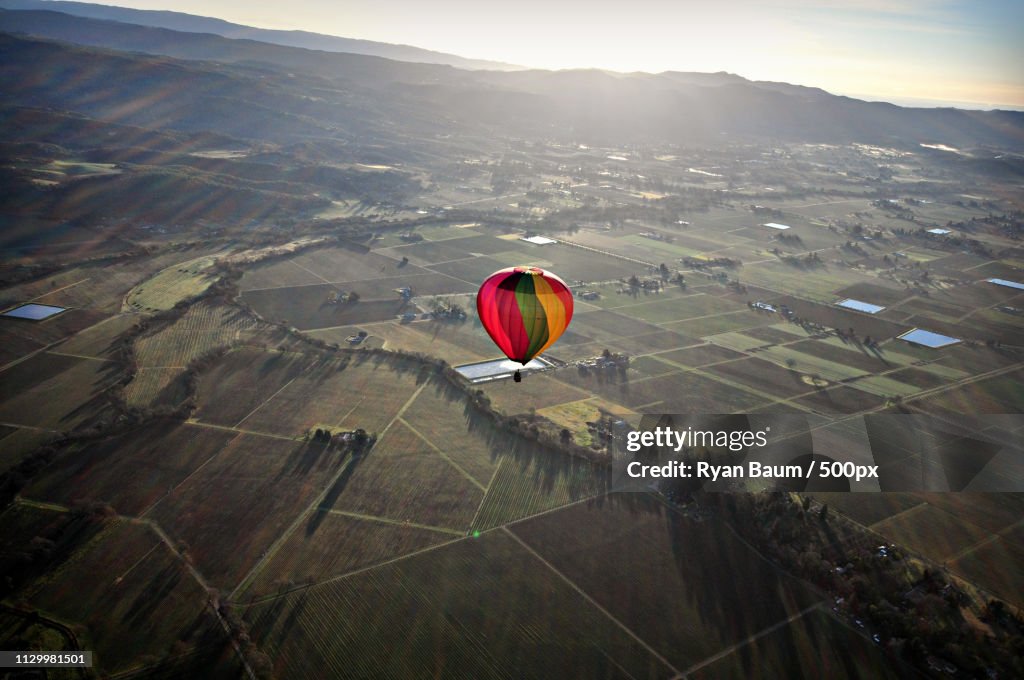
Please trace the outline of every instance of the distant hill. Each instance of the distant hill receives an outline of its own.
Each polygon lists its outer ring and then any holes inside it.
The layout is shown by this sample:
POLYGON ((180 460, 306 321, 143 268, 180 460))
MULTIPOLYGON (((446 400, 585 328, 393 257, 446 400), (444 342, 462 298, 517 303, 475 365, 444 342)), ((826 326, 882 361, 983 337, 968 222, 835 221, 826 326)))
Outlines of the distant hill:
POLYGON ((378 56, 401 61, 420 63, 443 64, 465 69, 514 70, 522 67, 495 61, 473 59, 406 45, 400 45, 307 32, 263 29, 236 24, 219 19, 169 11, 143 10, 87 3, 43 0, 0 0, 0 8, 15 10, 37 10, 54 11, 77 16, 194 33, 207 33, 235 39, 247 39, 273 44, 316 50, 378 56))
POLYGON ((783 83, 754 82, 732 74, 642 73, 621 74, 596 70, 469 71, 442 65, 408 63, 371 56, 318 51, 85 18, 54 12, 0 10, 0 31, 54 39, 103 49, 73 48, 65 44, 7 36, 1 46, 0 99, 7 103, 69 110, 120 123, 289 142, 379 136, 392 141, 403 136, 419 140, 453 134, 556 139, 602 145, 637 143, 716 144, 727 141, 842 143, 856 142, 908 146, 930 141, 967 149, 984 146, 1024 151, 1024 112, 907 108, 832 95, 822 90, 783 83))

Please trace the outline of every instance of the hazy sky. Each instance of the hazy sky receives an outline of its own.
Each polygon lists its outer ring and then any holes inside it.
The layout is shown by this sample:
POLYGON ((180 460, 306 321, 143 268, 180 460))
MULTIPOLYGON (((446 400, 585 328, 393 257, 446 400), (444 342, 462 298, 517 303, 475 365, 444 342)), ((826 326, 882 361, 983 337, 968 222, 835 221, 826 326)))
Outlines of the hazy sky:
POLYGON ((730 71, 751 79, 783 81, 821 87, 833 92, 896 101, 914 98, 939 102, 1024 106, 1024 0, 591 0, 305 0, 268 4, 231 0, 103 0, 103 4, 183 11, 266 28, 298 29, 396 43, 541 68, 597 67, 622 71, 730 71))

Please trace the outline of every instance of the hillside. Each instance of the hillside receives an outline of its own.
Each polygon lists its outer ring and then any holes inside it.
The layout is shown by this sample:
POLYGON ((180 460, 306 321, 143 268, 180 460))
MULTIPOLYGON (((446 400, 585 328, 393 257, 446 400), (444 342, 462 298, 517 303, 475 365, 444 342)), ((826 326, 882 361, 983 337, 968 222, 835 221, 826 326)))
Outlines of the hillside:
POLYGON ((622 74, 591 70, 495 72, 463 70, 441 65, 413 64, 368 56, 324 52, 70 16, 56 12, 0 11, 0 30, 104 48, 169 56, 189 63, 94 51, 83 52, 60 45, 16 38, 5 41, 4 91, 23 100, 107 115, 125 116, 134 125, 163 114, 163 125, 187 129, 193 126, 233 135, 290 139, 355 133, 385 120, 393 131, 419 135, 464 130, 512 137, 548 135, 568 141, 610 145, 650 141, 689 144, 728 140, 904 144, 931 142, 969 148, 984 146, 1024 150, 1024 112, 905 108, 832 95, 818 89, 751 81, 730 74, 622 74), (158 109, 142 111, 126 103, 145 99, 142 93, 185 81, 191 85, 171 102, 157 96, 158 109), (82 71, 77 78, 63 77, 60 91, 51 88, 48 74, 67 69, 82 71), (103 82, 104 97, 98 99, 92 86, 73 91, 87 75, 103 82), (121 76, 129 61, 137 78, 121 76), (225 65, 234 65, 228 78, 225 65))
POLYGON ((266 43, 325 51, 369 55, 416 63, 445 64, 466 69, 513 70, 521 67, 500 62, 468 58, 406 45, 400 45, 301 31, 270 30, 241 25, 219 19, 169 11, 143 10, 86 3, 39 0, 0 0, 0 7, 15 10, 34 10, 55 11, 71 15, 185 32, 213 34, 228 38, 257 40, 266 43))

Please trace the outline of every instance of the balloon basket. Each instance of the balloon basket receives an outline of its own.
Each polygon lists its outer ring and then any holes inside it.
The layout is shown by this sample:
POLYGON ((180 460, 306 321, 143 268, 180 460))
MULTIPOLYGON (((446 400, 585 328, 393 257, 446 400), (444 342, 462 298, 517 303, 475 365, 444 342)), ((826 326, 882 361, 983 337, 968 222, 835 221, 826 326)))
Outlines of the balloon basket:
POLYGON ((516 370, 513 376, 513 379, 515 383, 520 383, 522 380, 522 376, 520 370, 516 370))

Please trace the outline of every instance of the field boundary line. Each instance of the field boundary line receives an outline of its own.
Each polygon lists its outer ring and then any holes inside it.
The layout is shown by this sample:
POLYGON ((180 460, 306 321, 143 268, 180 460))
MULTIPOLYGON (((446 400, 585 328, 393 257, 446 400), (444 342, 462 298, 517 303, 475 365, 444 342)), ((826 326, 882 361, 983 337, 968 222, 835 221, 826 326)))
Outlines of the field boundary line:
POLYGON ((483 497, 469 525, 471 530, 475 525, 482 509, 487 499, 489 491, 505 459, 503 458, 499 460, 489 481, 483 497))
POLYGON ((314 583, 295 587, 289 590, 258 598, 246 602, 245 606, 253 606, 276 600, 302 590, 308 590, 379 568, 435 550, 449 546, 468 539, 465 535, 408 553, 391 558, 385 561, 366 566, 321 580, 314 583))
POLYGON ((595 600, 574 582, 506 526, 500 528, 531 555, 543 564, 585 600, 603 614, 613 623, 638 643, 653 656, 660 661, 670 670, 680 676, 680 671, 662 655, 595 600))
POLYGON ((295 258, 289 258, 287 261, 299 268, 319 279, 325 284, 332 285, 326 278, 320 275, 295 261, 295 258))
MULTIPOLYGON (((329 285, 340 286, 347 284, 358 284, 370 281, 379 281, 389 279, 413 279, 417 277, 421 277, 440 274, 440 273, 427 270, 421 266, 425 272, 418 274, 411 274, 407 276, 400 275, 380 276, 374 276, 355 280, 349 279, 334 281, 328 281, 329 285)), ((299 288, 325 285, 322 283, 306 283, 300 284, 262 287, 254 288, 240 289, 240 296, 246 293, 269 290, 278 290, 288 288, 299 288)))
POLYGON ((255 436, 265 437, 294 442, 302 440, 298 438, 275 434, 238 428, 236 427, 226 426, 203 422, 190 418, 184 422, 190 425, 233 432, 239 434, 245 434, 255 436))
POLYGON ((318 508, 317 511, 366 521, 377 522, 391 525, 421 529, 457 536, 461 538, 465 537, 465 532, 454 529, 398 520, 379 516, 369 515, 334 509, 322 508, 318 508))
POLYGON ((38 501, 18 495, 14 500, 15 504, 56 512, 66 513, 70 512, 70 508, 62 505, 42 501, 38 501))
POLYGON ((535 519, 539 517, 569 508, 579 504, 591 501, 602 496, 606 496, 611 492, 607 491, 602 491, 589 496, 578 499, 568 503, 551 508, 529 515, 512 520, 480 532, 485 533, 502 529, 508 528, 520 523, 535 519))
POLYGON ((1024 524, 1024 518, 1013 523, 1003 527, 996 531, 991 533, 985 538, 973 544, 944 560, 942 564, 947 565, 968 555, 976 550, 996 541, 1001 539, 1005 539, 1006 534, 1024 524))
MULTIPOLYGON (((234 600, 260 572, 265 564, 275 556, 277 551, 285 544, 303 521, 321 508, 322 503, 330 491, 345 472, 348 466, 342 464, 336 473, 327 481, 322 490, 304 510, 300 512, 289 526, 277 538, 231 592, 228 598, 234 600)), ((408 399, 380 434, 377 439, 378 443, 429 383, 425 381, 408 399)))
POLYGON ((447 462, 474 485, 486 494, 487 488, 474 478, 425 436, 403 418, 399 416, 396 418, 406 427, 438 454, 447 462))
POLYGON ((138 516, 141 519, 147 518, 147 515, 158 505, 176 490, 181 487, 208 465, 214 459, 241 437, 242 433, 238 433, 227 442, 206 460, 197 467, 178 483, 172 487, 158 499, 145 508, 138 516))
POLYGON ((232 427, 237 428, 246 420, 266 405, 285 389, 301 376, 306 371, 304 370, 290 380, 247 414, 232 427))
POLYGON ((256 680, 256 675, 244 654, 230 627, 210 594, 211 588, 206 580, 194 565, 184 558, 175 546, 168 535, 158 523, 148 519, 126 518, 132 522, 140 523, 149 527, 166 546, 171 552, 183 564, 203 590, 208 594, 207 603, 230 641, 250 680, 256 680))
POLYGON ((121 363, 120 361, 114 359, 69 353, 50 350, 47 353, 55 355, 81 359, 86 360, 102 362, 121 363))
MULTIPOLYGON (((625 304, 612 307, 597 308, 604 311, 613 311, 621 309, 628 309, 650 305, 668 301, 674 301, 687 299, 695 297, 705 296, 714 297, 702 291, 698 291, 680 296, 661 296, 658 292, 654 295, 660 299, 650 300, 633 304, 625 304)), ((734 311, 745 311, 741 309, 734 311)), ((668 321, 667 323, 671 323, 675 321, 668 321)), ((648 320, 647 323, 653 323, 648 320)))
POLYGON ((360 398, 358 402, 340 419, 334 427, 338 428, 342 427, 342 423, 362 404, 366 397, 365 396, 360 398))
POLYGON ((0 426, 3 426, 18 429, 24 429, 34 431, 57 434, 61 431, 52 429, 28 425, 17 424, 10 422, 2 421, 4 422, 0 422, 0 426))
POLYGON ((14 359, 0 367, 0 372, 5 371, 38 355, 42 353, 47 352, 52 348, 57 346, 69 340, 86 331, 94 328, 105 323, 111 319, 121 315, 124 312, 105 318, 91 325, 76 332, 60 338, 50 343, 30 351, 24 355, 14 359))
POLYGON ((86 278, 76 282, 67 285, 57 289, 51 290, 43 294, 30 299, 28 302, 32 302, 48 296, 62 291, 73 287, 85 282, 91 280, 92 277, 86 277, 86 278))
POLYGON ((747 645, 779 629, 789 625, 816 609, 820 609, 822 603, 818 602, 770 626, 759 631, 715 654, 686 669, 679 677, 685 678, 694 672, 730 655, 747 645))
MULTIPOLYGON (((906 508, 892 515, 883 518, 874 523, 864 525, 868 528, 874 530, 875 526, 882 524, 890 520, 901 517, 907 514, 920 510, 923 506, 927 506, 931 505, 927 501, 921 500, 920 502, 908 508, 906 508)), ((912 455, 905 457, 910 459, 912 455)))

